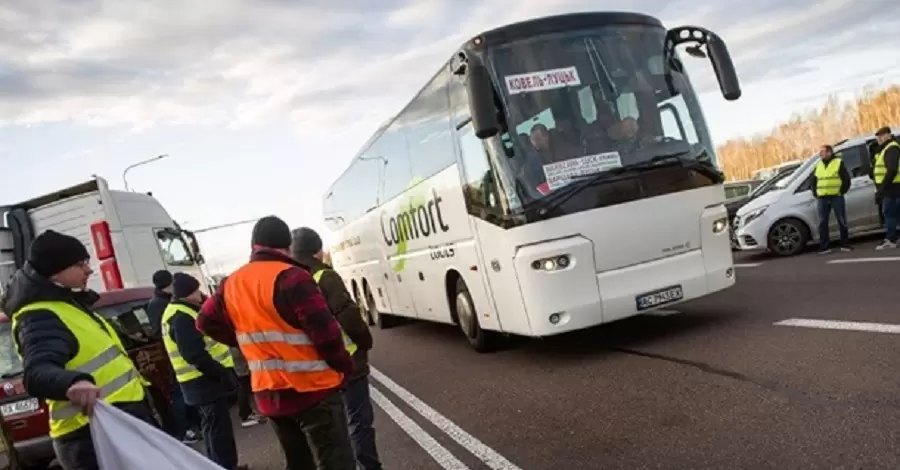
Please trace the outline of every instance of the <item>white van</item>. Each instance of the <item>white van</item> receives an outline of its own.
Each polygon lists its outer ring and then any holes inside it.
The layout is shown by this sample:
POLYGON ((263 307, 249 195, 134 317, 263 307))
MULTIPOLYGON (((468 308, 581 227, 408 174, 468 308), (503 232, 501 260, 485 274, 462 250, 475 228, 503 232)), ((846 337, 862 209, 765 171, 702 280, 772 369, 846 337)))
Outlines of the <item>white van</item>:
POLYGON ((32 240, 43 231, 50 229, 76 237, 86 246, 92 257, 91 264, 96 274, 90 278, 88 287, 98 292, 127 288, 152 286, 152 274, 160 269, 191 274, 201 281, 201 289, 206 290, 207 282, 200 267, 203 261, 196 239, 190 231, 182 230, 156 198, 149 194, 111 190, 104 178, 96 177, 89 181, 15 204, 0 207, 0 286, 5 285, 11 275, 24 264, 32 240))
MULTIPOLYGON (((733 223, 737 242, 741 250, 767 250, 779 256, 792 256, 802 251, 808 243, 818 241, 818 218, 816 201, 811 192, 812 178, 818 155, 813 155, 789 177, 777 183, 776 187, 740 208, 733 223)), ((834 146, 835 153, 840 155, 851 176, 851 187, 845 196, 848 226, 851 237, 876 233, 883 230, 875 197, 875 185, 870 175, 872 164, 872 150, 875 145, 874 133, 842 141, 834 146)), ((830 227, 833 240, 838 234, 836 220, 832 214, 830 227)), ((894 128, 895 135, 900 129, 894 128)))

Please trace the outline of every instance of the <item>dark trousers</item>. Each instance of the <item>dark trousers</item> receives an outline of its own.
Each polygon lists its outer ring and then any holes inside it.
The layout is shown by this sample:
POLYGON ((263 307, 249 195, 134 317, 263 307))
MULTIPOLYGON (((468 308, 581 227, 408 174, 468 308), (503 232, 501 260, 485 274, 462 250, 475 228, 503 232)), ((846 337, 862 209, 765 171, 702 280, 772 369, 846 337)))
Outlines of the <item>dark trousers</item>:
POLYGON ((181 440, 189 429, 197 430, 198 426, 199 416, 195 407, 187 405, 184 400, 184 396, 180 386, 176 383, 172 390, 171 399, 171 410, 173 427, 169 432, 174 437, 181 440))
POLYGON ((356 463, 350 439, 344 404, 340 393, 336 390, 314 406, 295 415, 273 417, 269 419, 284 452, 288 470, 357 470, 356 463))
POLYGON ((882 203, 883 222, 886 231, 885 235, 885 239, 895 242, 898 242, 898 223, 900 223, 900 197, 884 197, 882 203))
POLYGON ((843 196, 834 196, 832 197, 822 197, 817 199, 817 206, 819 221, 820 250, 824 250, 828 248, 830 243, 829 229, 830 215, 833 210, 837 220, 839 229, 841 245, 845 247, 849 246, 849 238, 846 213, 845 200, 843 196))
POLYGON ((381 470, 382 466, 377 452, 375 431, 373 427, 374 417, 374 412, 370 394, 369 382, 368 377, 364 376, 349 383, 347 387, 342 393, 347 409, 347 413, 352 442, 357 461, 363 470, 381 470))
MULTIPOLYGON (((63 470, 100 470, 92 439, 89 425, 67 435, 53 439, 53 446, 58 461, 63 470)), ((132 415, 157 427, 160 427, 153 418, 149 408, 138 404, 129 404, 127 408, 122 406, 122 409, 132 415)))
POLYGON ((252 397, 251 380, 250 375, 246 376, 238 376, 238 414, 241 420, 247 420, 252 415, 254 411, 251 404, 252 397))
POLYGON ((234 470, 238 463, 238 458, 230 411, 231 403, 226 397, 215 401, 197 406, 201 420, 201 431, 207 456, 214 462, 228 470, 234 470))

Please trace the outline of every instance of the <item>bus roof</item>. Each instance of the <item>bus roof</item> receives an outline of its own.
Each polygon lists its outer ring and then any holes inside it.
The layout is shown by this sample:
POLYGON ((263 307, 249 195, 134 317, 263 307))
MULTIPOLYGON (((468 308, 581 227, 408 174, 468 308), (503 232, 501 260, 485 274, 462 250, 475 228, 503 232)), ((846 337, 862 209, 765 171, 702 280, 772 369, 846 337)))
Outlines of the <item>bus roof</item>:
POLYGON ((476 36, 465 44, 464 48, 473 45, 474 40, 480 38, 482 43, 479 47, 502 43, 525 37, 575 29, 612 25, 630 24, 657 27, 664 27, 658 19, 644 14, 628 12, 581 12, 535 18, 498 27, 484 32, 476 36))

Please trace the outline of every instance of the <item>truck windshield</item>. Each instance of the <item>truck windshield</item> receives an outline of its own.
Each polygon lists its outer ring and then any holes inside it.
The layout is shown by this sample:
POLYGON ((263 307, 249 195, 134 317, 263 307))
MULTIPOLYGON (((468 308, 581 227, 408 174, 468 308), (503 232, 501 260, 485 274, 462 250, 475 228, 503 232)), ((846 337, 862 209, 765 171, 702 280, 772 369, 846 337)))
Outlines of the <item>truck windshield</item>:
MULTIPOLYGON (((488 52, 488 64, 502 90, 506 113, 507 132, 501 136, 509 158, 508 172, 515 187, 507 190, 512 209, 544 197, 580 177, 602 173, 612 169, 637 165, 645 169, 653 167, 644 165, 656 158, 675 155, 692 163, 699 162, 712 168, 716 166, 714 149, 697 98, 686 74, 666 66, 663 53, 666 31, 657 27, 624 25, 544 35, 496 46, 488 52)), ((701 180, 686 186, 655 178, 653 185, 670 187, 662 193, 717 183, 701 180)), ((628 200, 662 194, 657 188, 624 199, 628 200)))
POLYGON ((0 377, 10 377, 18 375, 23 371, 22 363, 16 352, 15 345, 12 336, 11 327, 11 323, 8 322, 4 323, 0 323, 0 377))

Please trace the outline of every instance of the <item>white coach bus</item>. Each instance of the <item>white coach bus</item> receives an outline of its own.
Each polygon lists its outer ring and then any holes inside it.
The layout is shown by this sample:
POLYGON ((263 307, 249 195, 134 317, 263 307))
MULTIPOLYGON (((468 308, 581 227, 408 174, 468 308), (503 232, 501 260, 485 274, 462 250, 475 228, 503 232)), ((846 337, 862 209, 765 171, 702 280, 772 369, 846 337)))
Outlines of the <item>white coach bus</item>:
POLYGON ((372 321, 385 328, 396 316, 458 325, 476 351, 490 350, 499 333, 542 337, 594 326, 714 293, 735 284, 721 171, 698 100, 675 48, 686 43, 689 56, 710 58, 724 98, 735 101, 741 95, 738 79, 724 41, 711 32, 695 26, 666 30, 656 18, 632 13, 583 13, 536 19, 487 31, 466 42, 402 111, 379 129, 323 197, 324 217, 335 238, 330 250, 334 264, 372 321))

